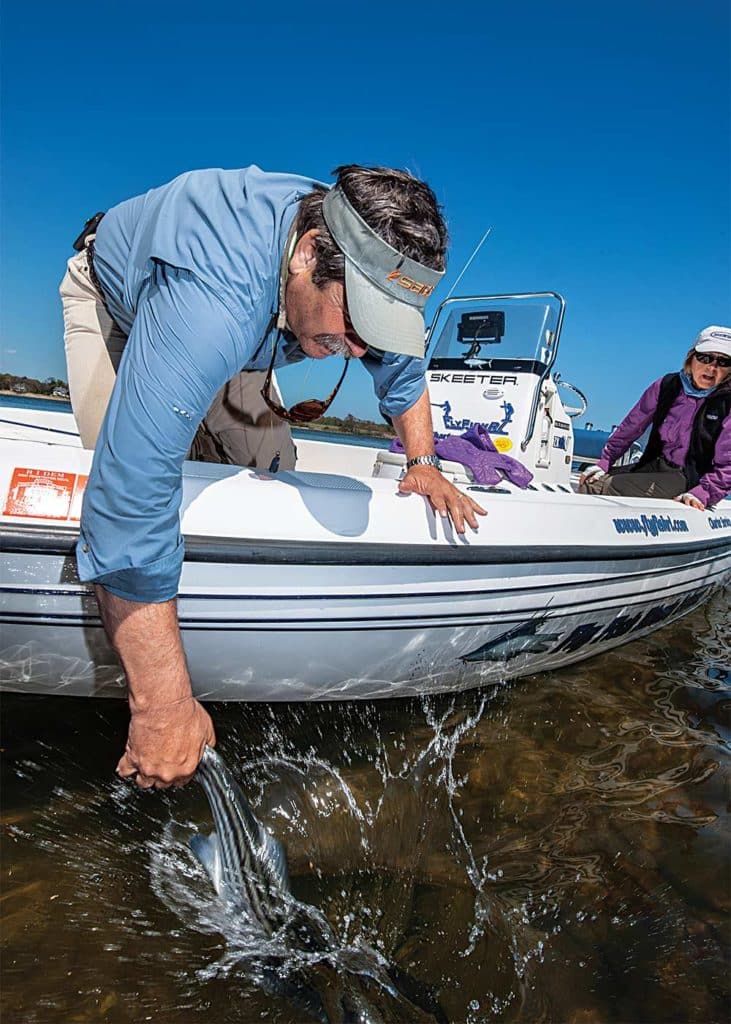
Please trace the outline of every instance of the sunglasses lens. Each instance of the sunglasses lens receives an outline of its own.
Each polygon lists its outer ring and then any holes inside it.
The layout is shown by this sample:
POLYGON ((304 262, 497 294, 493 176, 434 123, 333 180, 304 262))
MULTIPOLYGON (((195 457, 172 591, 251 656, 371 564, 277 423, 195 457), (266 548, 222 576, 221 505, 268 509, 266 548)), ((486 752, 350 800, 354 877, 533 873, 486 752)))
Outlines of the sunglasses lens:
POLYGON ((729 368, 731 365, 731 358, 723 356, 715 356, 708 353, 695 353, 696 359, 704 365, 716 365, 720 368, 729 368))
POLYGON ((322 416, 325 409, 324 402, 312 399, 295 404, 288 412, 288 416, 295 422, 311 422, 322 416))

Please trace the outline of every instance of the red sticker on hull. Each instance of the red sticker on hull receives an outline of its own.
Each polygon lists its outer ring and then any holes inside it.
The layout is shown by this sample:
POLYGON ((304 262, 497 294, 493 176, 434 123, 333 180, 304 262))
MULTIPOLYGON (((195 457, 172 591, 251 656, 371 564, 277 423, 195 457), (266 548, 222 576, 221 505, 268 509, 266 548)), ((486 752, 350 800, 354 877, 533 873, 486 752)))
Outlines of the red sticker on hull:
POLYGON ((3 514, 7 516, 64 520, 80 518, 81 501, 88 476, 71 473, 22 467, 15 467, 12 477, 3 514))

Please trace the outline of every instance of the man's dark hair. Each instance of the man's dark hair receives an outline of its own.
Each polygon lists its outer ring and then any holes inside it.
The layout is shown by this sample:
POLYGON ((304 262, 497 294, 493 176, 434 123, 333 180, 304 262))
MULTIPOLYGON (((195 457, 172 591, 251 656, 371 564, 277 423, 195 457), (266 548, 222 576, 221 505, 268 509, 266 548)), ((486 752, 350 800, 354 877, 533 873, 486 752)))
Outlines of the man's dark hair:
MULTIPOLYGON (((382 167, 366 167, 352 164, 339 166, 332 173, 338 177, 336 181, 353 207, 373 230, 398 252, 428 267, 438 270, 444 270, 447 241, 447 229, 435 194, 426 183, 406 172, 382 167)), ((317 187, 300 201, 297 229, 299 235, 316 228, 317 265, 312 278, 314 284, 321 288, 331 281, 344 281, 345 258, 330 234, 323 217, 322 206, 325 190, 317 187)))

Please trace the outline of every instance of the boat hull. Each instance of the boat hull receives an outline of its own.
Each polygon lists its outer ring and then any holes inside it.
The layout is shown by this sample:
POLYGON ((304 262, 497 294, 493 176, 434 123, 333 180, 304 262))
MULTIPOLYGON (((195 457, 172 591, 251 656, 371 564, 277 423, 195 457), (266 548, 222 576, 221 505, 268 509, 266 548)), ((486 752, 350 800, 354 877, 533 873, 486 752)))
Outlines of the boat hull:
MULTIPOLYGON (((181 633, 196 694, 205 699, 233 701, 365 699, 426 694, 501 682, 587 658, 639 637, 692 611, 731 577, 730 545, 688 545, 673 552, 656 548, 630 557, 589 548, 571 553, 535 549, 532 563, 500 559, 501 552, 489 548, 490 560, 444 558, 419 561, 419 550, 384 544, 366 551, 344 545, 297 547, 300 560, 294 563, 295 547, 245 544, 239 553, 231 540, 217 557, 209 544, 190 537, 178 603, 181 633)), ((72 536, 46 533, 44 546, 32 531, 5 533, 4 579, 23 583, 6 589, 2 617, 4 641, 0 650, 0 687, 13 691, 94 696, 124 696, 124 677, 103 631, 93 591, 76 578, 72 536)))

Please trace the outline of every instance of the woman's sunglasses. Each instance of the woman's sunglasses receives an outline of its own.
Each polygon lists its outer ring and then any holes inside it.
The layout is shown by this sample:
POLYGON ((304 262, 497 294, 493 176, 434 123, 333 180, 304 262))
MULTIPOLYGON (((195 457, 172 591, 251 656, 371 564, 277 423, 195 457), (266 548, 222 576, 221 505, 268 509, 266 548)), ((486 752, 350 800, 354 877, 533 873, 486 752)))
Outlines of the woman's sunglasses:
POLYGON ((731 357, 706 353, 693 352, 695 357, 700 363, 707 365, 715 365, 721 368, 727 368, 731 367, 731 357))
POLYGON ((280 333, 274 346, 271 360, 261 393, 263 399, 269 409, 279 417, 291 423, 308 423, 322 417, 333 401, 343 382, 349 365, 349 359, 345 359, 345 365, 339 380, 332 392, 326 400, 311 399, 298 402, 288 410, 272 399, 270 394, 273 371, 277 349, 281 335, 280 333))

